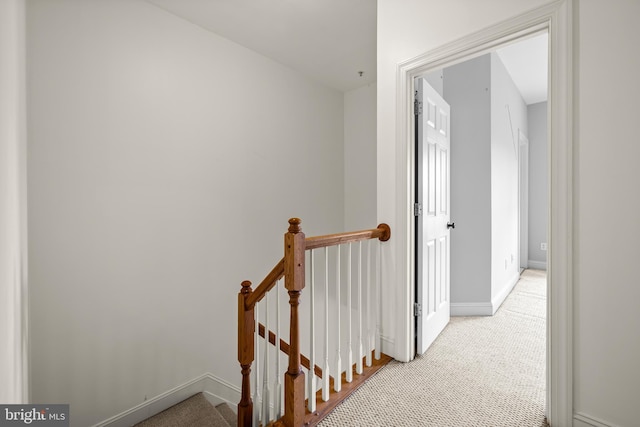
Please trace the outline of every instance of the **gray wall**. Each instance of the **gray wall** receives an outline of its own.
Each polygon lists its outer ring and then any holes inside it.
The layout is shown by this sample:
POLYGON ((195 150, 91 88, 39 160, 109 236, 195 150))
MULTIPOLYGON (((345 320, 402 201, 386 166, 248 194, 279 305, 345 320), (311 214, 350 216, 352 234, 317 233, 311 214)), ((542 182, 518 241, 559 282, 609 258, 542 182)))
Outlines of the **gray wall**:
POLYGON ((281 257, 288 217, 299 216, 308 235, 331 233, 344 228, 343 137, 343 94, 316 83, 286 67, 142 1, 33 0, 28 3, 28 180, 31 307, 32 401, 71 403, 73 426, 90 426, 207 373, 237 386, 241 383, 235 350, 237 295, 242 279, 259 282, 281 257))
POLYGON ((546 266, 547 258, 547 251, 540 250, 540 243, 547 243, 548 203, 548 164, 547 155, 547 102, 528 105, 529 139, 529 226, 528 247, 529 260, 534 262, 530 266, 539 267, 546 266))
POLYGON ((491 298, 491 131, 490 98, 490 55, 485 55, 475 59, 444 69, 444 97, 451 107, 451 219, 457 224, 451 235, 451 303, 488 302, 491 298))
MULTIPOLYGON (((518 128, 527 134, 527 112, 525 103, 497 54, 492 53, 445 69, 442 74, 444 99, 451 105, 451 218, 457 224, 451 235, 451 300, 453 313, 489 314, 495 311, 519 276, 518 253, 518 170, 517 143, 518 128)), ((436 86, 439 75, 435 72, 429 74, 436 86)))
POLYGON ((435 89, 438 94, 444 98, 444 70, 440 69, 431 72, 425 75, 424 77, 430 86, 435 89))
POLYGON ((377 224, 376 206, 377 202, 376 195, 376 90, 375 83, 344 93, 344 206, 345 210, 344 223, 345 230, 356 230, 374 228, 377 224))

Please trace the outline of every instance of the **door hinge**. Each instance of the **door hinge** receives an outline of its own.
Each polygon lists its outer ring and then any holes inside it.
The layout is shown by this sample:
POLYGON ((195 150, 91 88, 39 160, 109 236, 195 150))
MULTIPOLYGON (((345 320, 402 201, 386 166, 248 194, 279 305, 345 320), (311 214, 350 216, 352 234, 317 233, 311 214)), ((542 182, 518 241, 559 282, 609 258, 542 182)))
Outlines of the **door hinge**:
POLYGON ((419 317, 422 316, 422 308, 421 304, 416 302, 415 304, 414 302, 414 315, 415 317, 419 317))
POLYGON ((422 114, 423 108, 423 103, 417 99, 414 99, 414 115, 418 116, 422 114))
POLYGON ((414 216, 421 216, 423 208, 421 203, 415 203, 414 206, 414 216))

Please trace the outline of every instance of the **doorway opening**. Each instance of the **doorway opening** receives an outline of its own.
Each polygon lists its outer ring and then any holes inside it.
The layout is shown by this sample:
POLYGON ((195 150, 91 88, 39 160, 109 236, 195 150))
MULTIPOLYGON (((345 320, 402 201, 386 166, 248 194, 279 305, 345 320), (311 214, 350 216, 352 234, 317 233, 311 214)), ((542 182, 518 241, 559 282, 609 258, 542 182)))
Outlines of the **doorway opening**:
POLYGON ((396 159, 393 188, 378 189, 381 195, 393 194, 396 199, 395 212, 397 268, 383 269, 383 277, 398 285, 395 304, 398 322, 391 326, 395 332, 394 341, 388 343, 395 358, 402 361, 412 360, 415 356, 414 325, 415 257, 412 252, 415 244, 413 193, 414 195, 414 121, 412 110, 414 99, 413 79, 417 76, 480 56, 499 46, 504 46, 518 39, 546 30, 549 34, 549 70, 548 159, 549 199, 548 249, 547 284, 546 412, 549 423, 553 425, 570 425, 573 421, 573 321, 573 250, 572 246, 573 214, 573 127, 574 105, 573 92, 575 84, 573 67, 572 12, 571 2, 561 1, 543 6, 439 46, 397 65, 396 76, 396 136, 393 141, 396 159))
MULTIPOLYGON (((521 273, 531 267, 538 269, 534 275, 525 273, 524 280, 544 276, 544 297, 546 307, 546 279, 547 219, 550 215, 547 188, 547 147, 549 142, 547 126, 548 64, 548 31, 532 32, 482 53, 439 69, 430 69, 414 77, 413 86, 416 96, 414 108, 415 144, 413 152, 415 173, 414 192, 414 261, 415 295, 413 355, 423 354, 443 328, 433 332, 433 318, 442 314, 437 309, 445 300, 448 306, 446 316, 493 316, 519 281, 521 273), (439 133, 451 137, 451 145, 441 150, 425 130, 428 122, 441 120, 431 110, 441 111, 440 100, 450 112, 445 126, 437 122, 439 133), (424 231, 438 226, 443 229, 434 233, 439 240, 429 240, 424 231), (438 201, 436 210, 424 209, 432 200, 438 201), (446 213, 445 221, 433 221, 440 213, 446 213), (433 96, 424 94, 429 91, 436 92, 433 96), (437 176, 436 185, 429 182, 437 176), (425 345, 425 336, 431 341, 425 345)), ((543 339, 539 356, 542 372, 546 364, 543 339)), ((546 333, 544 322, 538 327, 546 333)))
POLYGON ((513 288, 524 268, 546 270, 547 234, 549 209, 547 185, 548 33, 544 31, 523 38, 474 58, 420 75, 414 79, 415 95, 414 117, 415 129, 415 182, 414 186, 416 317, 417 352, 422 354, 428 345, 420 346, 422 322, 440 315, 439 307, 449 303, 452 316, 493 315, 513 288))

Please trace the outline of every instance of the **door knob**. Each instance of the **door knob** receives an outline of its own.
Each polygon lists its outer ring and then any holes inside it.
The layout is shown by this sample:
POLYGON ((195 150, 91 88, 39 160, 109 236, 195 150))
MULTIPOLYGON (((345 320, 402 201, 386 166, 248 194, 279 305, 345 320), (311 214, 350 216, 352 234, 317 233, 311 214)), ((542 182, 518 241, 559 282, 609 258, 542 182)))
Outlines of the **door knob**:
POLYGON ((449 229, 451 228, 455 228, 455 223, 448 222, 447 224, 447 228, 449 229))

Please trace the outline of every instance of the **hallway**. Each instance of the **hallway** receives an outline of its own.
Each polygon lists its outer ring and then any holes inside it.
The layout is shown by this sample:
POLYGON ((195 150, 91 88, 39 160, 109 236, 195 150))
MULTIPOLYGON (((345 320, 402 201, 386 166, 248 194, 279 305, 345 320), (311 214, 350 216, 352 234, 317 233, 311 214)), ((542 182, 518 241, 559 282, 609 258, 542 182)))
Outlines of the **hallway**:
POLYGON ((449 427, 470 426, 538 427, 546 426, 545 415, 546 271, 526 270, 514 289, 493 317, 452 317, 450 324, 424 355, 409 363, 391 362, 320 424, 324 427, 353 426, 416 426, 449 427))

